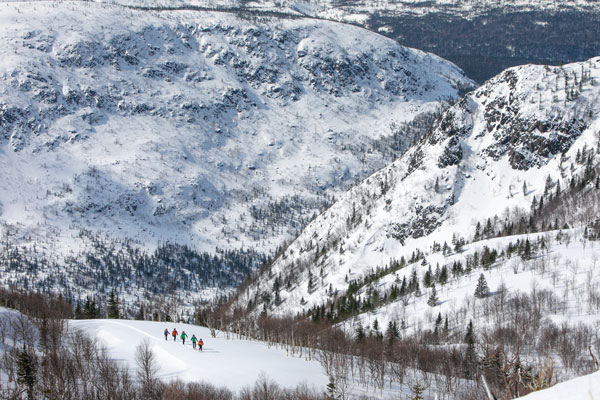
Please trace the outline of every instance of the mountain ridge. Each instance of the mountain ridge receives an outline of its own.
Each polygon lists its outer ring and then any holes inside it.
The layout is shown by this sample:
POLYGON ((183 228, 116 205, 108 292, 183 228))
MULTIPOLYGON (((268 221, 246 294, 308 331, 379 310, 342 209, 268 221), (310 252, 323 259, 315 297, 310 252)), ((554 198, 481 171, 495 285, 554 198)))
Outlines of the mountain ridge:
POLYGON ((264 309, 277 315, 298 313, 327 302, 332 291, 343 291, 348 283, 404 258, 414 258, 416 252, 428 252, 431 246, 472 240, 477 224, 491 218, 526 215, 526 210, 559 181, 563 188, 568 187, 571 174, 583 171, 580 161, 573 163, 577 151, 593 148, 598 125, 598 57, 584 62, 561 67, 527 66, 511 68, 463 98, 441 116, 427 135, 397 161, 357 185, 308 227, 265 272, 239 293, 235 304, 240 308, 251 304, 256 313, 264 309), (261 293, 270 293, 276 279, 292 284, 280 286, 279 303, 273 301, 273 296, 261 297, 261 293), (572 163, 571 171, 566 167, 570 159, 572 163))

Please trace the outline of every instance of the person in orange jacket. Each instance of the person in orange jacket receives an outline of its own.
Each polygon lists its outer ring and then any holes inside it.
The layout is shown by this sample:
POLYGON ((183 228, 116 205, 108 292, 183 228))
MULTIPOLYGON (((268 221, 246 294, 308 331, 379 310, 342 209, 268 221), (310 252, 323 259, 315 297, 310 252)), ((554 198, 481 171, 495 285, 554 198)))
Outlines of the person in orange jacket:
POLYGON ((175 327, 172 332, 172 334, 174 341, 176 341, 178 332, 177 331, 175 327))
POLYGON ((198 346, 200 351, 202 351, 202 350, 204 343, 201 337, 198 341, 198 346))

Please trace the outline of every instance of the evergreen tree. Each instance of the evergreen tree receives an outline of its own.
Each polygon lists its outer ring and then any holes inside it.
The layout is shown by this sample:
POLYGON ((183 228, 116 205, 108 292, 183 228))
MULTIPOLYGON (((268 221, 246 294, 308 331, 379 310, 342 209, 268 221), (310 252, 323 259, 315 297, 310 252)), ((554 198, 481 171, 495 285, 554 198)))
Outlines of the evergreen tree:
POLYGON ((19 353, 17 357, 17 384, 24 385, 27 389, 27 396, 29 400, 34 398, 33 390, 36 380, 36 368, 35 361, 31 354, 27 350, 24 343, 22 352, 19 353))
POLYGON ((530 239, 526 239, 524 249, 522 255, 522 259, 527 260, 531 259, 531 244, 529 240, 530 239))
POLYGON ((75 319, 82 319, 84 318, 83 314, 83 310, 82 310, 80 301, 78 299, 75 310, 75 316, 74 314, 75 319))
POLYGON ((419 383, 416 383, 413 387, 412 389, 413 391, 412 397, 409 399, 414 400, 424 400, 423 394, 426 388, 419 383))
POLYGON ((393 344, 394 340, 399 337, 399 334, 397 326, 395 321, 390 320, 385 334, 385 337, 388 342, 389 345, 393 344))
POLYGON ((465 353, 463 368, 463 372, 466 379, 474 379, 477 369, 478 365, 478 361, 477 356, 475 349, 475 338, 474 336, 472 320, 470 320, 465 337, 465 342, 467 346, 465 353))
POLYGON ((544 196, 548 196, 553 188, 554 184, 554 182, 549 174, 547 177, 545 183, 544 196))
POLYGON ((94 300, 89 297, 87 297, 84 306, 83 310, 83 314, 82 314, 84 319, 94 319, 99 318, 100 314, 99 308, 97 306, 95 300, 94 300))
POLYGON ((424 287, 431 287, 431 286, 433 282, 432 274, 431 270, 431 266, 429 266, 429 267, 425 274, 424 273, 423 282, 424 287))
POLYGON ((399 294, 400 296, 404 296, 407 294, 408 288, 407 290, 406 276, 404 276, 402 282, 401 286, 399 290, 399 294))
POLYGON ((336 396, 336 387, 334 378, 330 375, 325 395, 327 400, 334 400, 339 398, 339 396, 336 396))
POLYGON ((447 265, 444 265, 441 270, 438 279, 439 283, 443 285, 447 283, 448 279, 448 270, 446 266, 447 265))
POLYGON ((435 307, 437 304, 439 300, 437 295, 437 291, 435 285, 432 285, 432 288, 430 296, 427 302, 428 305, 432 307, 435 307))
POLYGON ((365 336, 365 333, 362 325, 359 321, 357 328, 356 329, 356 333, 355 335, 356 341, 360 342, 364 340, 365 336))
POLYGON ((144 320, 145 311, 144 306, 145 305, 141 304, 139 309, 135 316, 135 319, 138 320, 144 320))
POLYGON ((489 294, 489 288, 483 273, 480 275, 474 295, 478 298, 484 298, 488 296, 489 294))
POLYGON ((112 319, 119 319, 120 317, 119 306, 119 302, 118 298, 115 294, 113 288, 110 293, 108 302, 107 307, 107 318, 112 319))

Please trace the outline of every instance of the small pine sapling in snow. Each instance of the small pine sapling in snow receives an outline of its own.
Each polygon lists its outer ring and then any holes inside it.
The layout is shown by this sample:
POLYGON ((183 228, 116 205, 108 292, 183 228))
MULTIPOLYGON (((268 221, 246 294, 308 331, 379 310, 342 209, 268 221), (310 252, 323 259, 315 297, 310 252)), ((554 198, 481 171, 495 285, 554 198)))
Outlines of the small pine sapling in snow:
POLYGON ((330 376, 329 378, 329 382, 327 385, 326 394, 325 392, 326 398, 328 400, 334 400, 339 398, 339 396, 336 396, 336 387, 334 378, 330 376))
POLYGON ((412 391, 413 389, 413 394, 411 398, 409 399, 414 400, 424 400, 423 394, 425 390, 425 387, 419 383, 417 383, 413 386, 412 391))

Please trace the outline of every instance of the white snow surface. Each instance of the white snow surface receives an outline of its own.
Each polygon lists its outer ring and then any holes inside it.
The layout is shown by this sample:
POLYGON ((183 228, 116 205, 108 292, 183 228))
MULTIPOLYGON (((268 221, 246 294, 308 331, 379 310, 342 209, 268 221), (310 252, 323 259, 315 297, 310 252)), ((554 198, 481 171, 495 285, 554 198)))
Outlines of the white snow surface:
POLYGON ((537 392, 521 397, 521 399, 528 400, 594 400, 600 398, 600 371, 594 373, 576 378, 556 385, 548 389, 537 392))
POLYGON ((165 323, 145 321, 105 320, 73 320, 68 322, 71 329, 79 329, 96 338, 105 346, 112 358, 129 365, 134 374, 136 368, 135 353, 137 345, 144 339, 148 339, 155 354, 160 368, 157 375, 164 380, 178 379, 185 382, 204 381, 219 387, 226 387, 234 391, 254 385, 262 373, 283 387, 293 388, 302 383, 322 389, 327 385, 328 379, 318 361, 307 361, 302 358, 286 356, 285 350, 270 347, 262 342, 225 338, 221 331, 216 338, 211 338, 209 330, 202 327, 179 323, 165 323), (189 338, 183 346, 180 337, 175 343, 170 335, 166 342, 162 333, 166 327, 171 332, 175 327, 179 333, 185 331, 190 337, 194 334, 203 339, 205 344, 202 352, 193 349, 189 338))

